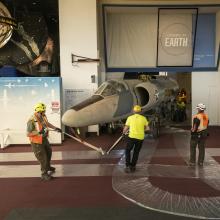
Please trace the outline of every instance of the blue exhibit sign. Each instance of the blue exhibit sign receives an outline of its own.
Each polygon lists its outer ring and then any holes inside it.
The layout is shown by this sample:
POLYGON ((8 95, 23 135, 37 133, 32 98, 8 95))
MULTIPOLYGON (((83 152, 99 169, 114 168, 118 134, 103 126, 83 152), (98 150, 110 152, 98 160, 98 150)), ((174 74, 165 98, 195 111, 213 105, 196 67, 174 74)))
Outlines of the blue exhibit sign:
POLYGON ((197 25, 197 29, 195 45, 194 58, 194 62, 193 67, 215 67, 215 47, 216 21, 216 15, 214 14, 199 14, 198 16, 197 25))

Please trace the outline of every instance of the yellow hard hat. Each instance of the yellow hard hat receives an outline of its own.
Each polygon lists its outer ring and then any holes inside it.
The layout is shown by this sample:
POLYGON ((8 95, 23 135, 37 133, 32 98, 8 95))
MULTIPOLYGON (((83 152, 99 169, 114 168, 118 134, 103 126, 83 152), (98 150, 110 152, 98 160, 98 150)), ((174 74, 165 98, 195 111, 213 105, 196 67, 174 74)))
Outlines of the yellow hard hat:
POLYGON ((34 108, 36 112, 45 112, 46 110, 46 105, 43 103, 37 103, 34 108))
POLYGON ((142 106, 136 105, 133 107, 133 111, 136 112, 141 112, 142 108, 140 107, 142 106))

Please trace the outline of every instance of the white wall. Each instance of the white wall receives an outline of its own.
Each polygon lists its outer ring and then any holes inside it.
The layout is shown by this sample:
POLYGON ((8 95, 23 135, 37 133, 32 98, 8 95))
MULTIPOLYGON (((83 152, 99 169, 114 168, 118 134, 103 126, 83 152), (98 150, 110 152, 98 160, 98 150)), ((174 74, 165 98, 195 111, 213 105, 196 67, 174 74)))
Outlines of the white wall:
MULTIPOLYGON (((62 81, 63 89, 63 112, 65 109, 65 90, 70 89, 91 90, 91 94, 97 89, 98 83, 98 63, 96 62, 78 63, 75 67, 72 63, 71 54, 75 54, 79 56, 87 57, 92 58, 98 58, 97 45, 97 9, 96 0, 59 0, 59 16, 60 50, 60 65, 62 81), (95 83, 92 83, 91 76, 95 74, 95 83)), ((88 131, 94 132, 98 132, 98 126, 89 126, 88 131)))
POLYGON ((71 62, 71 53, 81 56, 92 58, 98 58, 97 49, 97 21, 96 4, 96 0, 59 0, 59 11, 60 53, 60 64, 63 89, 96 89, 98 84, 91 83, 91 75, 96 75, 96 82, 97 82, 97 68, 98 64, 95 62, 84 63, 80 63, 79 62, 77 66, 73 66, 71 62))
POLYGON ((203 103, 206 105, 208 114, 210 119, 210 125, 219 125, 220 123, 220 116, 219 107, 220 101, 219 103, 220 90, 219 86, 220 82, 220 73, 218 72, 193 72, 192 75, 192 114, 194 114, 197 112, 196 109, 196 105, 199 103, 203 103))

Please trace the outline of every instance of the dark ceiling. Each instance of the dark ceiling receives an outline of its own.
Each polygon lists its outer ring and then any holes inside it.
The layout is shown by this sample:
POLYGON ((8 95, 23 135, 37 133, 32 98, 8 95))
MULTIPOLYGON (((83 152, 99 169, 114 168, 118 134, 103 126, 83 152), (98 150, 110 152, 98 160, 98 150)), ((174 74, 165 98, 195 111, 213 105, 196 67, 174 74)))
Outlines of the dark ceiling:
POLYGON ((22 14, 30 15, 33 14, 41 14, 44 18, 48 26, 49 32, 57 32, 58 30, 59 16, 58 4, 58 0, 0 0, 3 4, 7 7, 11 14, 11 16, 15 18, 18 17, 22 14))
POLYGON ((58 1, 56 0, 1 0, 1 2, 5 4, 7 6, 11 8, 12 7, 13 7, 18 10, 26 10, 32 12, 36 11, 36 12, 40 11, 47 12, 51 14, 57 14, 58 12, 58 1))

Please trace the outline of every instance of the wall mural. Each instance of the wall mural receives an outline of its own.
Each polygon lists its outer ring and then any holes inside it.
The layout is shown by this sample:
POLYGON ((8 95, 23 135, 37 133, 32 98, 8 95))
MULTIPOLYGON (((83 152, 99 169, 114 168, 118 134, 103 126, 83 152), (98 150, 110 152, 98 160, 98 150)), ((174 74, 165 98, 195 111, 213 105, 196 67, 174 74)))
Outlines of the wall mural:
POLYGON ((6 66, 9 73, 8 65, 16 69, 16 75, 40 76, 59 76, 60 69, 59 60, 59 32, 58 9, 58 4, 57 0, 49 0, 45 1, 41 0, 1 0, 0 5, 0 77, 6 66))

